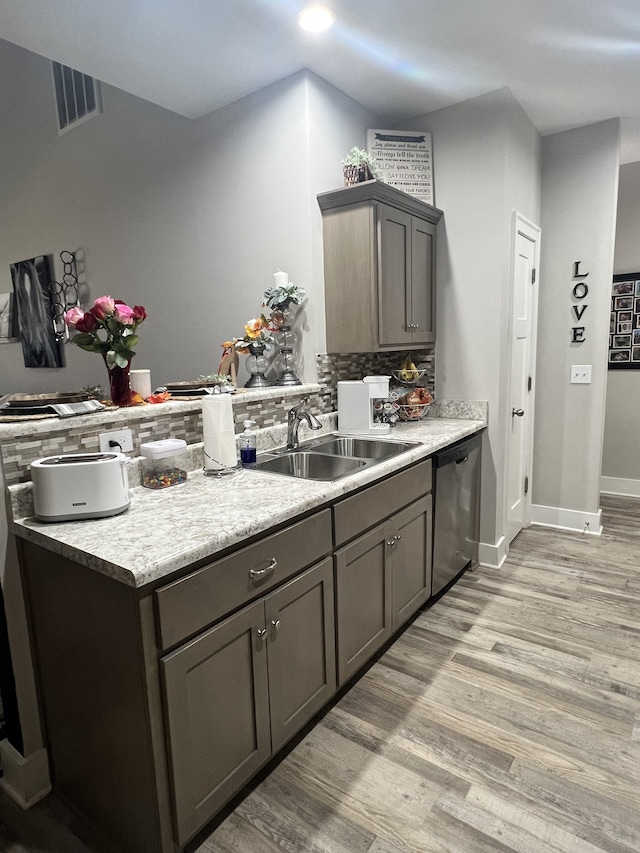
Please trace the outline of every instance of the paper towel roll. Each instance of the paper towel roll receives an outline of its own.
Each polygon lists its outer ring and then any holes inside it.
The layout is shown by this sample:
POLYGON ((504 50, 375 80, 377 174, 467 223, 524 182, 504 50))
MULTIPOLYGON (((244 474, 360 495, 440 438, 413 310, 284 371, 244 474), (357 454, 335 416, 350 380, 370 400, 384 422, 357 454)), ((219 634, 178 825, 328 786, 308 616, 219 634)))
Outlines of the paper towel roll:
POLYGON ((204 466, 206 470, 216 471, 235 467, 237 463, 237 452, 232 403, 229 395, 224 394, 205 396, 202 402, 203 436, 204 448, 204 466))
POLYGON ((130 371, 130 387, 132 391, 139 393, 144 400, 152 394, 150 371, 149 369, 138 369, 130 371))

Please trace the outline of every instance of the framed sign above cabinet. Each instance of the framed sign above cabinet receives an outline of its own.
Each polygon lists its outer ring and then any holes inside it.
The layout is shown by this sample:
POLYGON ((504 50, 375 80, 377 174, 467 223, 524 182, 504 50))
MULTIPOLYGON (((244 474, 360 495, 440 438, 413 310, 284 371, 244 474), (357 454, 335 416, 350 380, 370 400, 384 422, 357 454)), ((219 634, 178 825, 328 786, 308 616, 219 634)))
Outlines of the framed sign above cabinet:
POLYGON ((640 271, 613 276, 611 303, 608 363, 609 369, 640 369, 640 271))

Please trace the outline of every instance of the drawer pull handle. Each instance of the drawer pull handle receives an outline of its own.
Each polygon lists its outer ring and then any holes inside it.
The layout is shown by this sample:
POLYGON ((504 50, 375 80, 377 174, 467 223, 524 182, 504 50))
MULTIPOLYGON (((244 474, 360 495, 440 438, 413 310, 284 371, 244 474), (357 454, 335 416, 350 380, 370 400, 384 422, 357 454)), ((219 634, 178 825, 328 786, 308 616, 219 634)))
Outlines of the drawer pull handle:
POLYGON ((271 572, 276 568, 278 564, 276 558, 272 556, 270 564, 266 568, 262 569, 250 569, 249 574, 252 579, 263 577, 267 574, 271 572))
POLYGON ((258 638, 262 639, 263 638, 267 635, 267 629, 265 628, 258 628, 257 630, 257 634, 258 638))
POLYGON ((272 620, 271 624, 274 630, 277 631, 279 630, 281 623, 279 619, 275 620, 272 620))

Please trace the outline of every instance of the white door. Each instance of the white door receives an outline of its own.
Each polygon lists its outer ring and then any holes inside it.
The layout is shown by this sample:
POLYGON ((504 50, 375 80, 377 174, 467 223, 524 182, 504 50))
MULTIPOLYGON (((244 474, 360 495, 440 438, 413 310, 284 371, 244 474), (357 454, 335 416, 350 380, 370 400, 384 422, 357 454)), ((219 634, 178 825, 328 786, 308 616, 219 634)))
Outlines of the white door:
POLYGON ((535 341, 538 291, 537 274, 539 254, 540 229, 518 214, 514 214, 512 257, 512 286, 513 302, 512 325, 512 356, 510 421, 507 480, 507 530, 509 543, 522 528, 530 524, 531 506, 531 468, 533 437, 533 415, 535 356, 535 341))

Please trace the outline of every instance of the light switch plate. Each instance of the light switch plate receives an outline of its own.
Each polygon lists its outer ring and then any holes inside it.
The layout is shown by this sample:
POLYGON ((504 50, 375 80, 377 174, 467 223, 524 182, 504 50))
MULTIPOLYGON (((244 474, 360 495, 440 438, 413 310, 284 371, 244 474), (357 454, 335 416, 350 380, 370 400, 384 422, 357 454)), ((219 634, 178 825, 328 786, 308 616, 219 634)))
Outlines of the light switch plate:
POLYGON ((570 382, 572 384, 591 384, 591 377, 592 365, 571 365, 570 382))

